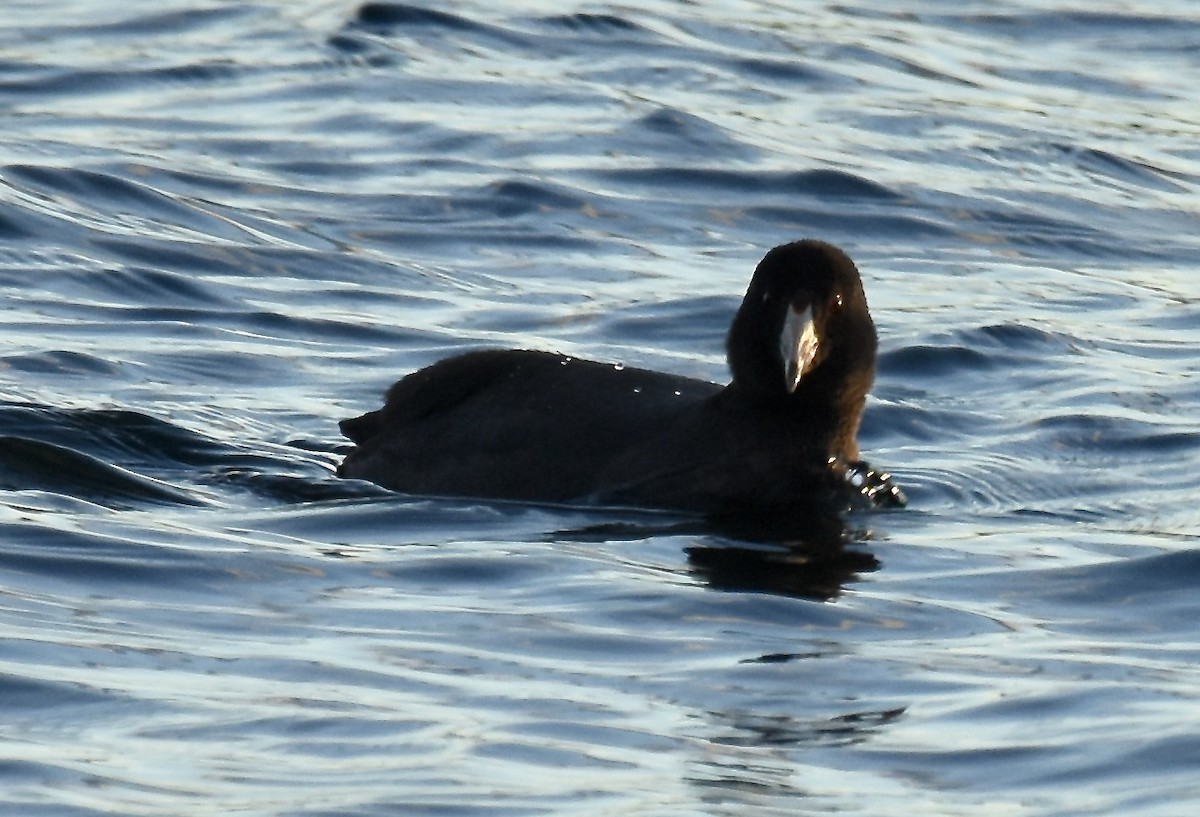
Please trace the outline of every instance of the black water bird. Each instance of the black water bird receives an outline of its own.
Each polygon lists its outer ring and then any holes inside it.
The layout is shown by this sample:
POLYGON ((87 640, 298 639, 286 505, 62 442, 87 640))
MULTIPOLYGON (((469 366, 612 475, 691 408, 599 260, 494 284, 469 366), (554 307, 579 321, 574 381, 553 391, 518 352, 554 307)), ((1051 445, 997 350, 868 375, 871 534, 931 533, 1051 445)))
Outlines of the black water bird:
POLYGON ((904 496, 888 477, 861 462, 856 434, 874 376, 877 338, 857 268, 842 250, 821 241, 805 240, 773 248, 758 265, 725 342, 732 381, 725 386, 681 376, 527 350, 477 351, 450 358, 406 376, 389 388, 383 408, 340 423, 341 431, 355 443, 337 473, 405 493, 546 502, 621 505, 695 511, 715 516, 790 512, 817 504, 903 506, 904 496))

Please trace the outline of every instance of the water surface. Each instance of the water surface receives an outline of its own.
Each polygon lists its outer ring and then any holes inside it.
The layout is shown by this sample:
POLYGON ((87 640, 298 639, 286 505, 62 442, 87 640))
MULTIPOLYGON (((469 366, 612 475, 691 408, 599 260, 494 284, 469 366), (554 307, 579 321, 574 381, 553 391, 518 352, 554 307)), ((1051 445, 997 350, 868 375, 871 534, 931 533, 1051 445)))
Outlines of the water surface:
POLYGON ((0 23, 0 714, 6 726, 0 766, 6 809, 28 815, 757 814, 1179 814, 1200 799, 1197 503, 1200 180, 1199 15, 1191 4, 937 3, 898 14, 886 3, 796 6, 765 2, 592 4, 127 2, 9 3, 0 23), (332 475, 345 448, 335 422, 374 407, 394 378, 450 353, 488 347, 540 348, 723 381, 723 334, 756 262, 768 247, 807 235, 840 243, 859 263, 881 337, 880 371, 861 437, 864 452, 906 486, 909 509, 846 519, 844 545, 816 536, 790 546, 669 514, 437 500, 388 494, 332 475))

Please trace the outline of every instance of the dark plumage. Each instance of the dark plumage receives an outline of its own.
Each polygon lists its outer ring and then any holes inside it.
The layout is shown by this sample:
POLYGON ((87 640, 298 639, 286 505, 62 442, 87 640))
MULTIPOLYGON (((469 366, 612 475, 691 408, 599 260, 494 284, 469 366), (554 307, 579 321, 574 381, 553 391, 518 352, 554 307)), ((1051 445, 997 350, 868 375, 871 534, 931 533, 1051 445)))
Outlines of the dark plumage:
POLYGON ((340 423, 343 433, 357 444, 338 469, 341 476, 369 480, 387 488, 408 493, 555 502, 583 502, 692 510, 717 515, 798 508, 813 502, 843 502, 861 494, 879 504, 903 504, 903 495, 886 478, 860 463, 856 435, 874 372, 877 341, 858 271, 843 251, 823 242, 807 240, 776 247, 760 262, 727 336, 727 355, 733 378, 728 386, 641 369, 620 367, 536 351, 481 351, 450 358, 408 375, 390 388, 383 408, 340 423))

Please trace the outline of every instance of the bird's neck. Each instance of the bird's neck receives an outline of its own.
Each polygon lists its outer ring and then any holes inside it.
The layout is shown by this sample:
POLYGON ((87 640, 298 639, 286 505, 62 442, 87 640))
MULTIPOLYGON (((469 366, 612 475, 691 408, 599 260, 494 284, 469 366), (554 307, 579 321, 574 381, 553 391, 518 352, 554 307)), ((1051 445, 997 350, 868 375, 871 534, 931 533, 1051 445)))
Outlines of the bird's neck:
POLYGON ((785 438, 795 436, 797 447, 810 448, 817 446, 825 456, 855 462, 859 457, 857 436, 866 400, 873 378, 870 368, 856 372, 831 369, 816 370, 789 395, 781 389, 764 393, 748 389, 736 383, 729 387, 730 397, 755 403, 778 427, 778 433, 785 438))

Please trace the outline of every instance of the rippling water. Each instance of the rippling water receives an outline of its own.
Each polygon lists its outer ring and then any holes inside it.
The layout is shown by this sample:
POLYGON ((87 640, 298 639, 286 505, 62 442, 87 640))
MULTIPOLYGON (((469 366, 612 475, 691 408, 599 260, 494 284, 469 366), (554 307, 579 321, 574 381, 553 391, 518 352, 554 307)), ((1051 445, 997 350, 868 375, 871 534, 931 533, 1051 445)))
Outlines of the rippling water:
POLYGON ((1200 14, 1191 2, 1062 4, 1043 0, 972 3, 797 5, 766 2, 593 4, 515 3, 129 2, 8 3, 0 19, 0 507, 0 802, 24 815, 763 814, 1180 814, 1200 801, 1200 687, 1198 619, 1200 250, 1200 14), (847 530, 788 545, 667 515, 398 497, 332 476, 345 446, 335 422, 375 406, 392 379, 451 352, 496 345, 541 348, 723 380, 723 333, 756 261, 769 246, 808 235, 841 243, 861 265, 884 353, 861 444, 907 488, 909 509, 847 519, 847 530))

